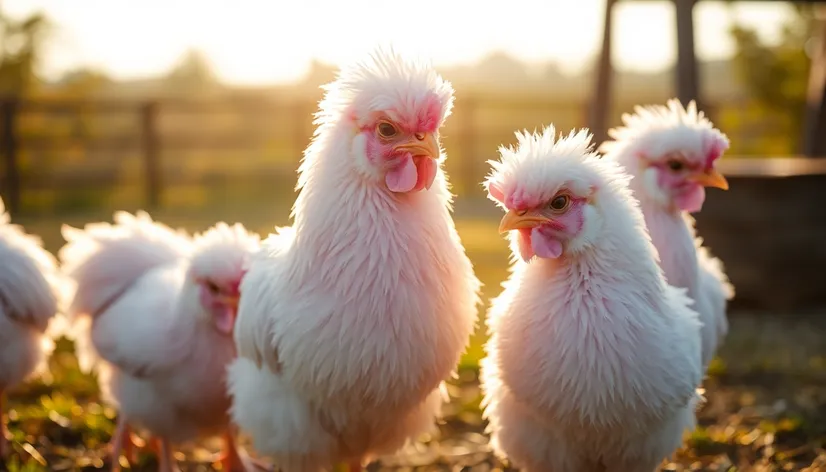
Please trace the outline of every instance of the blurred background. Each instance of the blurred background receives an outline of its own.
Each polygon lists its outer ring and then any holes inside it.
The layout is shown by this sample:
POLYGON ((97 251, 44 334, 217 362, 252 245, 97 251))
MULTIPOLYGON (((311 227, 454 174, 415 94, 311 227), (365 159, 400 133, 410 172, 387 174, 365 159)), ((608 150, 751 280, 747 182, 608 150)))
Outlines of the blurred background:
MULTIPOLYGON (((821 315, 826 304, 826 49, 825 8, 819 2, 648 0, 514 0, 489 6, 468 0, 401 2, 310 0, 302 2, 161 0, 1 0, 0 9, 0 192, 14 220, 41 237, 51 252, 61 247, 60 225, 110 220, 113 211, 145 209, 167 224, 199 232, 219 220, 239 221, 265 236, 276 225, 288 225, 299 159, 310 138, 321 84, 331 81, 339 65, 355 60, 381 42, 429 57, 456 89, 456 106, 443 131, 449 177, 458 196, 455 215, 462 238, 485 286, 485 300, 497 294, 507 273, 507 248, 495 229, 500 214, 484 197, 480 184, 499 145, 513 143, 513 130, 554 123, 561 132, 587 125, 599 141, 636 105, 665 103, 668 98, 694 99, 732 143, 720 166, 732 186, 728 192, 710 190, 702 213, 697 216, 699 233, 724 264, 738 292, 731 304, 732 332, 713 370, 703 424, 673 470, 727 470, 733 464, 745 470, 819 470, 826 442, 826 332, 821 315)), ((101 466, 114 412, 97 404, 95 381, 77 373, 70 343, 63 342, 51 377, 25 387, 12 396, 11 427, 17 441, 31 446, 19 455, 34 470, 93 470, 101 466)), ((485 334, 480 330, 464 359, 454 413, 442 432, 461 434, 470 458, 482 443, 475 374, 485 334)))

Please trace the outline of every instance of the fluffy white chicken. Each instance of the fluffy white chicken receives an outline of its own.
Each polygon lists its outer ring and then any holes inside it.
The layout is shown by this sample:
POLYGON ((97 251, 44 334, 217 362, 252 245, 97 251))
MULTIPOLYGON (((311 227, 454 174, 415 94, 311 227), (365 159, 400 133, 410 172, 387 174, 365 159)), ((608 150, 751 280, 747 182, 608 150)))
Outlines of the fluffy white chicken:
POLYGON ((672 99, 664 106, 636 107, 634 115, 623 114, 624 126, 608 131, 613 140, 603 143, 600 150, 605 152, 605 158, 618 161, 633 178, 630 185, 641 206, 649 233, 658 252, 665 275, 670 284, 687 289, 703 324, 702 335, 703 366, 707 367, 729 330, 726 312, 727 303, 734 295, 734 290, 723 270, 722 262, 709 253, 695 233, 694 220, 689 213, 700 211, 705 200, 705 187, 728 189, 728 182, 714 167, 716 161, 729 146, 729 141, 697 108, 693 100, 685 110, 677 99, 672 99))
POLYGON ((507 211, 500 225, 500 232, 510 232, 515 262, 502 294, 492 302, 488 322, 490 337, 482 367, 484 406, 494 449, 524 470, 649 472, 680 446, 684 431, 695 426, 695 406, 702 398, 694 391, 701 379, 699 320, 683 290, 666 284, 639 208, 627 186, 629 178, 618 165, 591 153, 591 136, 584 130, 556 140, 552 124, 537 134, 517 133, 517 148, 500 148, 501 157, 486 180, 489 197, 507 211))
POLYGON ((260 257, 254 258, 243 284, 235 337, 240 357, 229 368, 233 420, 252 436, 256 450, 274 457, 283 471, 315 472, 342 465, 356 470, 376 456, 396 451, 405 441, 431 429, 444 398, 442 382, 451 375, 475 325, 480 286, 450 216, 451 195, 441 166, 444 156, 440 149, 439 128, 452 109, 453 88, 425 63, 404 58, 391 50, 380 49, 365 60, 345 68, 327 88, 317 116, 318 129, 300 167, 299 193, 293 208, 294 225, 267 239, 260 257))
POLYGON ((60 324, 63 320, 59 313, 65 294, 65 284, 57 268, 55 258, 42 248, 40 239, 27 233, 19 226, 10 223, 10 217, 0 199, 0 459, 6 458, 10 451, 5 423, 2 419, 4 393, 33 374, 40 372, 47 367, 46 360, 54 348, 53 338, 61 334, 60 324))
POLYGON ((244 470, 230 428, 228 411, 230 403, 225 384, 226 366, 236 356, 232 335, 237 308, 238 290, 249 255, 260 247, 259 236, 248 232, 239 224, 232 226, 222 223, 193 238, 153 221, 146 213, 131 214, 119 212, 114 215, 115 224, 99 223, 87 225, 84 230, 63 226, 63 234, 68 243, 58 253, 65 272, 77 285, 68 311, 82 331, 75 334, 82 365, 86 370, 96 366, 105 397, 120 408, 117 430, 112 441, 114 469, 124 447, 129 447, 129 425, 143 426, 159 439, 160 471, 176 470, 171 445, 206 435, 222 433, 226 441, 224 470, 244 470))

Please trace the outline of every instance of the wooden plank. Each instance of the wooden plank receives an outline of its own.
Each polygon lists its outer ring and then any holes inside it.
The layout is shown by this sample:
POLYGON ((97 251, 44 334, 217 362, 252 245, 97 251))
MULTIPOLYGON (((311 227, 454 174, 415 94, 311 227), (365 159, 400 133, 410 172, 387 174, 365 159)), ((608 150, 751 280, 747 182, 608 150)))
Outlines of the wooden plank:
POLYGON ((699 84, 697 60, 695 51, 694 36, 693 8, 695 0, 674 0, 675 8, 675 16, 678 46, 677 62, 675 71, 677 98, 686 106, 691 100, 695 100, 699 109, 704 109, 699 98, 699 84))
POLYGON ((613 67, 611 58, 612 52, 612 30, 614 5, 616 0, 606 0, 604 16, 602 47, 599 55, 594 95, 592 99, 588 123, 591 132, 594 136, 594 142, 599 143, 607 140, 608 122, 608 117, 611 107, 611 95, 613 72, 613 67))
POLYGON ((826 175, 826 159, 811 159, 804 157, 742 157, 726 156, 716 165, 719 171, 728 176, 779 178, 786 177, 808 175, 826 175))
POLYGON ((806 113, 804 124, 803 146, 802 153, 809 157, 826 157, 826 16, 821 10, 817 22, 817 28, 816 41, 812 56, 807 94, 806 113))

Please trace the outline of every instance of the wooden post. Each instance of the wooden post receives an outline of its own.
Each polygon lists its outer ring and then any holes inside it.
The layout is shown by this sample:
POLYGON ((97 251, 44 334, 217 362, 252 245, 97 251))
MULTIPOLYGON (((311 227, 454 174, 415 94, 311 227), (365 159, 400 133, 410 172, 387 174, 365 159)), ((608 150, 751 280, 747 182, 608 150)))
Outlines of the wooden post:
POLYGON ((826 157, 826 15, 823 7, 817 6, 817 20, 816 45, 812 55, 805 114, 803 145, 802 154, 807 157, 826 157))
POLYGON ((146 201, 149 208, 157 208, 160 204, 162 189, 160 162, 160 143, 157 123, 157 119, 159 107, 157 102, 148 102, 143 105, 141 109, 143 140, 143 147, 145 163, 145 181, 146 201))
POLYGON ((597 146, 607 139, 608 123, 608 117, 612 106, 611 94, 613 74, 613 67, 611 58, 612 50, 612 33, 613 11, 616 0, 605 0, 604 22, 602 47, 598 61, 597 74, 594 96, 589 115, 588 126, 594 137, 594 142, 597 146))
POLYGON ((2 185, 5 192, 4 202, 7 211, 13 214, 17 213, 20 209, 20 179, 18 155, 19 148, 17 139, 16 128, 16 121, 18 117, 19 103, 17 98, 11 97, 2 101, 2 150, 5 160, 5 180, 2 185))
POLYGON ((691 99, 696 101, 698 109, 704 109, 699 97, 698 70, 694 40, 693 8, 695 0, 674 0, 678 50, 677 63, 675 70, 677 94, 677 98, 686 106, 691 99))

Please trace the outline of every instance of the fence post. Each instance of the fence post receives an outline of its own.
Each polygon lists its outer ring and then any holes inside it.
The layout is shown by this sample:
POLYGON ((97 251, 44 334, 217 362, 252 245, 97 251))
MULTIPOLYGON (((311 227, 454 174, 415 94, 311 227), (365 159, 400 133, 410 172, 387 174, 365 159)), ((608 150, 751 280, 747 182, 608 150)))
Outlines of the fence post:
POLYGON ((676 82, 677 96, 684 106, 688 105, 689 101, 694 100, 699 110, 704 108, 700 98, 698 66, 695 51, 695 40, 693 16, 693 10, 696 0, 674 0, 677 37, 677 63, 674 71, 676 82))
POLYGON ((594 143, 600 143, 607 138, 608 124, 608 118, 611 114, 613 108, 612 91, 612 84, 614 73, 612 58, 612 42, 614 11, 616 0, 606 0, 604 15, 602 45, 598 61, 594 93, 592 100, 587 109, 587 125, 594 138, 594 143))
POLYGON ((13 214, 17 213, 20 208, 20 179, 18 155, 19 148, 17 140, 16 127, 16 121, 18 116, 19 104, 19 100, 13 96, 2 101, 2 150, 5 160, 5 181, 2 186, 5 190, 5 205, 8 211, 13 214))
POLYGON ((807 99, 805 109, 804 133, 802 138, 802 154, 807 157, 821 157, 826 156, 826 110, 826 7, 818 4, 815 8, 816 20, 816 27, 815 46, 811 60, 811 65, 808 82, 807 99))
POLYGON ((142 127, 142 145, 144 153, 145 169, 146 200, 149 208, 159 208, 162 189, 160 162, 160 146, 157 122, 158 111, 159 107, 157 102, 152 101, 144 104, 141 109, 142 127))

